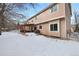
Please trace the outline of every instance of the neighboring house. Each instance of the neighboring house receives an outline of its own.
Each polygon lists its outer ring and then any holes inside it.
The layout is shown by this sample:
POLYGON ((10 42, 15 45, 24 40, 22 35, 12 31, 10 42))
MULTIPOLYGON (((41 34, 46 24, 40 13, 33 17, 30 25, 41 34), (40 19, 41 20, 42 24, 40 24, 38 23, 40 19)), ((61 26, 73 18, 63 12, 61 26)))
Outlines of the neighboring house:
POLYGON ((58 37, 67 38, 67 32, 69 32, 71 25, 70 27, 71 13, 71 4, 69 3, 54 3, 52 4, 51 4, 46 8, 41 11, 27 20, 24 25, 24 30, 28 31, 39 30, 40 30, 40 33, 46 35, 50 36, 54 36, 58 37))

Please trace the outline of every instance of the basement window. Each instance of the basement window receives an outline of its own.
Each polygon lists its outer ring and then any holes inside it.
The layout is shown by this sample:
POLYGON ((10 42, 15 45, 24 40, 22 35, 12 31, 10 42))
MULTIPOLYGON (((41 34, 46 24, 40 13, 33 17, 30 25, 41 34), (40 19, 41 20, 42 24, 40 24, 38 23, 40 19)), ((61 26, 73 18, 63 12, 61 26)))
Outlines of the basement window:
POLYGON ((50 31, 58 31, 58 24, 50 24, 50 31))

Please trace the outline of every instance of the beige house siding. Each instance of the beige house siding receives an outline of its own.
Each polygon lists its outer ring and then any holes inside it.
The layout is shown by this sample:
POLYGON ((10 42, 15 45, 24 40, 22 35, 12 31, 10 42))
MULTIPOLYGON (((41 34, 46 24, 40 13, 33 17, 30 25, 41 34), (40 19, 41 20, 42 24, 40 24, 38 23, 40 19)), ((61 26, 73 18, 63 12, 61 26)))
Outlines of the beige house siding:
POLYGON ((70 8, 69 9, 69 4, 66 4, 65 7, 65 13, 66 17, 65 15, 66 24, 66 28, 67 26, 66 30, 70 30, 71 26, 70 23, 71 25, 71 18, 70 20, 71 15, 70 8))
POLYGON ((48 35, 49 36, 53 36, 65 38, 67 37, 67 31, 69 31, 71 26, 70 25, 70 19, 71 15, 70 4, 66 3, 57 3, 58 9, 56 12, 51 12, 51 9, 49 8, 41 13, 33 17, 26 22, 28 24, 35 24, 38 30, 40 30, 41 34, 48 35), (58 31, 50 31, 50 24, 53 24, 56 23, 58 24, 58 31), (39 28, 39 26, 42 26, 42 29, 39 28))
POLYGON ((45 35, 52 36, 62 37, 66 37, 66 33, 65 28, 66 27, 65 24, 65 19, 61 19, 59 20, 60 19, 53 21, 42 24, 38 24, 40 25, 37 25, 37 29, 40 30, 41 33, 45 35), (58 25, 58 31, 50 31, 50 24, 54 24, 57 23, 58 25), (39 26, 41 25, 42 27, 42 29, 39 29, 39 26))
POLYGON ((65 23, 66 25, 66 20, 65 19, 61 19, 60 22, 60 37, 65 38, 66 38, 66 26, 65 23))
POLYGON ((65 17, 65 4, 63 3, 59 3, 58 6, 58 11, 56 12, 51 12, 50 8, 47 10, 38 15, 27 22, 36 24, 40 23, 52 20, 52 18, 65 17), (37 16, 37 20, 36 18, 37 16))
POLYGON ((30 31, 30 27, 29 26, 25 26, 26 31, 30 31))
POLYGON ((65 23, 66 27, 66 38, 68 36, 68 32, 72 31, 71 30, 71 17, 70 19, 71 15, 71 6, 70 5, 66 3, 65 6, 65 17, 66 25, 65 23))
POLYGON ((36 28, 40 30, 41 34, 48 35, 49 35, 49 31, 48 33, 49 27, 48 29, 49 25, 48 23, 45 23, 43 24, 38 25, 36 26, 38 27, 36 28), (42 29, 39 29, 39 28, 40 25, 42 26, 42 29))

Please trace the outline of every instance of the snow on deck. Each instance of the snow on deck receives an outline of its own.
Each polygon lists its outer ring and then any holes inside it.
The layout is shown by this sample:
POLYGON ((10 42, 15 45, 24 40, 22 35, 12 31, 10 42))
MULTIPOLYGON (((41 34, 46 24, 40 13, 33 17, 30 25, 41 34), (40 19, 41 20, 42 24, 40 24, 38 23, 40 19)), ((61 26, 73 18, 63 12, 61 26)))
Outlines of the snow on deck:
POLYGON ((79 42, 68 40, 62 40, 55 38, 49 38, 42 35, 38 35, 33 33, 26 33, 26 36, 21 34, 17 32, 3 32, 1 36, 0 37, 0 55, 5 55, 5 56, 9 55, 10 57, 10 55, 15 56, 26 56, 31 55, 29 56, 33 55, 32 56, 36 55, 34 56, 39 55, 40 56, 41 55, 45 56, 48 55, 52 56, 57 55, 63 55, 61 56, 66 55, 79 55, 79 42))

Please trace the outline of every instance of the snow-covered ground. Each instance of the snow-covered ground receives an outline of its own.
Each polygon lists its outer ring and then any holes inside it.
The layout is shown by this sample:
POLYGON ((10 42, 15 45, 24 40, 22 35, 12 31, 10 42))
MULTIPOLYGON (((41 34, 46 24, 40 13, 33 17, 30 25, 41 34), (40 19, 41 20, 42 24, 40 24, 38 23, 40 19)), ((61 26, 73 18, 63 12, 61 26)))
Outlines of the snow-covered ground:
POLYGON ((79 55, 79 42, 68 40, 62 40, 55 38, 46 37, 42 35, 38 35, 33 33, 26 33, 26 35, 23 35, 18 32, 14 31, 10 32, 3 32, 1 36, 0 37, 0 55, 5 55, 5 56, 9 55, 10 57, 10 55, 15 56, 22 56, 33 55, 31 56, 36 55, 34 56, 39 55, 39 56, 42 55, 44 56, 49 55, 53 56, 56 55, 54 56, 59 55, 63 55, 61 56, 66 55, 79 55))

